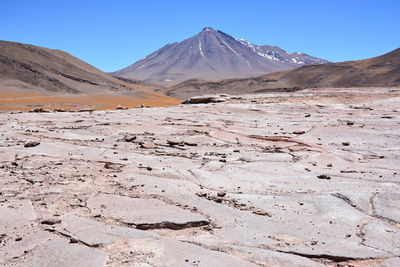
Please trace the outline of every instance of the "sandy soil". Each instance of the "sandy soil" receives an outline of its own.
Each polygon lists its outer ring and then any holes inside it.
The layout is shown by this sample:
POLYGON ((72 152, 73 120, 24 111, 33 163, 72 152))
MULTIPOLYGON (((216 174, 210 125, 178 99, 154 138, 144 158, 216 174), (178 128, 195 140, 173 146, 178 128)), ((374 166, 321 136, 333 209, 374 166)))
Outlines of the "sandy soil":
POLYGON ((0 115, 0 265, 5 266, 300 266, 400 266, 400 145, 400 93, 389 88, 353 89, 349 92, 339 89, 324 89, 264 95, 221 96, 222 103, 90 112, 12 113, 3 111, 0 115))
POLYGON ((158 107, 175 105, 180 103, 180 101, 176 99, 159 95, 150 91, 149 91, 146 96, 141 98, 137 97, 136 98, 115 94, 76 95, 70 95, 58 96, 50 95, 28 94, 18 93, 20 94, 2 93, 0 95, 0 111, 27 110, 31 110, 35 108, 41 108, 51 110, 57 108, 61 108, 67 110, 78 110, 84 108, 92 108, 98 110, 105 110, 114 109, 119 106, 130 108, 137 107, 143 105, 151 107, 158 107))

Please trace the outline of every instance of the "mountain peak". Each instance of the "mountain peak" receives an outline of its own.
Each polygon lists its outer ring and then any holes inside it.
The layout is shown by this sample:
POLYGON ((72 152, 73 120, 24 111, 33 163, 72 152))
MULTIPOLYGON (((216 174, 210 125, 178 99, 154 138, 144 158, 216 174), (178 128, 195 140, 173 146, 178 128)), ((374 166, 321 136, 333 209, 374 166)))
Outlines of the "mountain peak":
POLYGON ((201 30, 203 31, 216 31, 211 27, 206 27, 201 30))

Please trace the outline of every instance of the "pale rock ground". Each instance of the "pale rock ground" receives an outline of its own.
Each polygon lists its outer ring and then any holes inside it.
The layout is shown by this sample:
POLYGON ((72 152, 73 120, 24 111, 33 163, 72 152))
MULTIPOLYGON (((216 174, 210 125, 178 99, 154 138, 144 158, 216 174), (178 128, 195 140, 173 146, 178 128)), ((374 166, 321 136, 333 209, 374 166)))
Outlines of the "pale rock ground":
POLYGON ((400 266, 400 93, 398 89, 375 88, 369 89, 342 89, 307 90, 294 93, 228 97, 221 103, 78 113, 0 113, 0 265, 5 266, 393 266, 400 266), (24 147, 26 142, 39 141, 38 146, 24 147))

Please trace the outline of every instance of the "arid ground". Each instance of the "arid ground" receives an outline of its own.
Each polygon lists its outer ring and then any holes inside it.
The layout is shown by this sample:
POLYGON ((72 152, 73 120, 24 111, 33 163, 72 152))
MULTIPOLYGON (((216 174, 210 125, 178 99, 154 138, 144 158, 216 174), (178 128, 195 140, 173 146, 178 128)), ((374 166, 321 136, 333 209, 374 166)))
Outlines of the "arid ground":
POLYGON ((142 97, 131 97, 113 93, 103 94, 75 95, 68 94, 59 96, 29 93, 0 93, 0 111, 29 111, 37 109, 51 110, 58 109, 62 109, 72 111, 78 111, 82 109, 88 109, 103 110, 116 109, 117 107, 130 108, 144 106, 155 107, 175 105, 181 101, 170 97, 167 97, 151 91, 147 91, 142 97))
POLYGON ((48 113, 0 112, 0 265, 7 266, 327 266, 400 266, 400 90, 396 88, 364 88, 338 89, 326 88, 293 92, 221 97, 224 102, 207 104, 88 112, 52 112, 48 113))

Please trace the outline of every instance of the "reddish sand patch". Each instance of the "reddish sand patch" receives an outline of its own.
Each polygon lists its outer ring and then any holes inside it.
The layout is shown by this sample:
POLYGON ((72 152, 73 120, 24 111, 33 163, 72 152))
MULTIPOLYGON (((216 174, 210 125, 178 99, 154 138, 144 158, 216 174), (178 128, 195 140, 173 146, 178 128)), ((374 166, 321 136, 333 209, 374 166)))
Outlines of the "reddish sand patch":
POLYGON ((0 110, 5 111, 28 110, 39 107, 43 107, 45 109, 61 108, 69 110, 74 110, 84 108, 94 108, 97 110, 115 109, 118 105, 128 108, 137 107, 143 105, 153 107, 170 106, 180 104, 179 100, 150 91, 146 91, 146 95, 142 98, 134 98, 120 95, 108 94, 86 95, 76 95, 54 96, 30 94, 23 94, 1 93, 0 96, 0 110))

